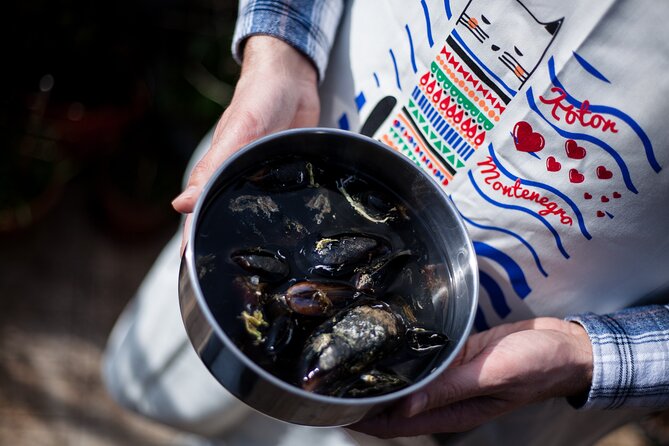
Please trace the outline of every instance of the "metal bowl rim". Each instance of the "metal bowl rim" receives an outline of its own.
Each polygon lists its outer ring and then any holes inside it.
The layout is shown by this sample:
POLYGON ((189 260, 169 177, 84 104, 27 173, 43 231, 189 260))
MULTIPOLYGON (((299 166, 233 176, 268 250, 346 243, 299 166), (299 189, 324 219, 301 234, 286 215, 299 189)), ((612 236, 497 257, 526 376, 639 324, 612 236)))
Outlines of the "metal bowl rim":
POLYGON ((377 141, 364 135, 345 130, 315 127, 284 130, 258 139, 246 145, 230 157, 217 169, 203 189, 195 205, 186 248, 184 254, 191 283, 200 309, 220 340, 229 349, 248 367, 264 379, 288 392, 293 393, 305 398, 328 404, 369 406, 398 399, 412 393, 425 386, 444 371, 467 340, 472 328, 478 301, 479 288, 478 269, 474 248, 463 220, 447 194, 424 170, 415 166, 408 158, 377 141), (378 396, 358 398, 347 398, 328 396, 306 391, 276 377, 258 365, 245 355, 227 335, 211 312, 202 293, 194 262, 194 246, 196 229, 204 206, 217 178, 243 154, 270 141, 302 133, 309 134, 331 134, 337 137, 358 139, 364 143, 389 152, 400 162, 405 163, 432 184, 458 222, 458 226, 464 232, 469 254, 469 262, 473 277, 472 303, 464 331, 450 355, 438 366, 421 379, 397 391, 378 396))

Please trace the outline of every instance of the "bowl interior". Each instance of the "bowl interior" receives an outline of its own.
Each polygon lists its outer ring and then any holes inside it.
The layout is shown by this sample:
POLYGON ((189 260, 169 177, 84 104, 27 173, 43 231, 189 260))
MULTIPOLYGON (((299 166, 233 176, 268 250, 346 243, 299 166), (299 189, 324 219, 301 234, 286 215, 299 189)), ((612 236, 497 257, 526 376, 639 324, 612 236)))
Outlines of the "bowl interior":
MULTIPOLYGON (((475 256, 463 223, 451 201, 437 183, 404 156, 371 139, 352 133, 334 130, 308 129, 283 132, 260 140, 246 147, 222 166, 215 178, 206 188, 196 211, 191 240, 198 276, 198 282, 205 308, 213 317, 215 330, 226 344, 238 351, 234 346, 240 335, 239 308, 218 291, 227 288, 221 281, 231 281, 229 274, 210 274, 218 268, 209 261, 220 254, 212 236, 212 223, 206 221, 221 204, 218 199, 222 190, 226 188, 242 173, 269 160, 295 156, 307 158, 325 166, 333 164, 350 168, 364 176, 371 177, 388 188, 410 208, 411 213, 419 219, 425 244, 433 261, 429 272, 432 277, 427 293, 430 302, 420 314, 421 321, 448 336, 452 341, 429 361, 414 361, 407 364, 407 372, 414 377, 414 384, 394 393, 368 399, 386 400, 400 397, 427 383, 450 363, 461 347, 472 326, 477 301, 478 281, 475 256)), ((265 370, 258 368, 258 373, 268 375, 267 379, 277 379, 265 370)), ((322 398, 295 387, 295 391, 317 398, 322 398)), ((252 363, 249 358, 242 358, 252 363)))

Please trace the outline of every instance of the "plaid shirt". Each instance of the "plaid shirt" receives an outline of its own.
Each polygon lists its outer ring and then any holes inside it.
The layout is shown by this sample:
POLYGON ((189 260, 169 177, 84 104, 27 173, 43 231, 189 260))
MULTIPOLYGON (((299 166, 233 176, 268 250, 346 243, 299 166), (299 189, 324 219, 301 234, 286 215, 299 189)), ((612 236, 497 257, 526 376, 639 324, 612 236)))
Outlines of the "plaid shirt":
POLYGON ((242 44, 246 38, 255 35, 268 35, 276 37, 288 43, 311 59, 318 69, 319 79, 323 80, 327 64, 328 56, 333 43, 336 31, 343 9, 343 0, 286 0, 282 1, 262 0, 239 0, 239 14, 233 39, 232 54, 237 62, 241 63, 243 49, 242 44))
MULTIPOLYGON (((582 324, 592 340, 594 361, 592 386, 587 397, 574 405, 584 408, 654 407, 659 408, 669 407, 669 306, 659 305, 627 309, 608 315, 597 315, 590 313, 572 316, 566 319, 582 324)), ((241 44, 245 38, 255 34, 272 35, 287 42, 310 58, 318 68, 320 79, 324 76, 328 57, 343 8, 343 0, 240 0, 239 17, 233 41, 233 54, 237 62, 241 61, 241 44)))
POLYGON ((594 363, 592 386, 583 407, 590 408, 649 407, 669 407, 669 305, 654 305, 627 309, 611 314, 602 316, 589 313, 568 317, 567 319, 581 324, 586 330, 592 342, 594 363))

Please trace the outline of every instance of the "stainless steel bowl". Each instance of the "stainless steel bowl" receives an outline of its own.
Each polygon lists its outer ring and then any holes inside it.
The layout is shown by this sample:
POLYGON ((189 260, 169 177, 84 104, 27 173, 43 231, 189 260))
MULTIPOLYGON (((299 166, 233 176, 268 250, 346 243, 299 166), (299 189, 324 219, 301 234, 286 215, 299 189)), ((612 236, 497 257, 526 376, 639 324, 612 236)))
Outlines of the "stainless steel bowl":
POLYGON ((179 294, 182 317, 189 337, 199 357, 217 380, 229 391, 246 404, 274 418, 297 424, 315 426, 341 426, 356 422, 422 387, 437 376, 450 364, 463 345, 473 324, 478 299, 478 271, 473 247, 462 220, 447 194, 422 170, 405 157, 373 139, 350 132, 331 129, 298 129, 273 134, 246 146, 222 165, 204 190, 195 208, 191 232, 181 265, 179 280, 179 294), (204 296, 197 273, 195 257, 198 229, 203 214, 226 182, 245 170, 271 158, 288 155, 321 157, 325 160, 337 160, 380 181, 411 205, 412 209, 432 231, 433 242, 447 260, 442 288, 436 290, 431 297, 434 309, 434 324, 452 340, 439 354, 428 370, 423 371, 415 383, 398 391, 380 396, 354 399, 325 396, 305 391, 276 377, 260 367, 241 352, 214 316, 211 307, 213 296, 204 296))

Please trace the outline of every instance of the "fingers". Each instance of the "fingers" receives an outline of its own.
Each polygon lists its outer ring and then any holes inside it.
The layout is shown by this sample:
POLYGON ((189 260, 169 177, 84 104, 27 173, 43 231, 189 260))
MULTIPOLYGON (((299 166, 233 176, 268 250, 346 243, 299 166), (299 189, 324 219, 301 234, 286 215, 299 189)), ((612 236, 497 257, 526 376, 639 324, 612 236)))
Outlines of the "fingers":
POLYGON ((175 210, 180 213, 184 214, 193 212, 196 203, 198 198, 201 193, 202 188, 195 184, 191 185, 190 184, 185 188, 183 192, 172 201, 172 205, 175 210))
POLYGON ((186 187, 182 193, 172 201, 172 205, 175 210, 184 214, 188 214, 185 221, 181 249, 181 254, 183 255, 188 238, 192 219, 191 215, 203 189, 219 167, 238 149, 262 135, 252 131, 254 127, 244 124, 248 130, 240 131, 241 124, 235 124, 236 130, 233 130, 232 126, 226 125, 226 116, 224 115, 219 123, 215 132, 211 147, 207 153, 199 160, 192 170, 186 187))
POLYGON ((425 411, 487 394, 491 390, 490 386, 495 384, 482 376, 482 370, 485 365, 485 361, 477 360, 485 349, 494 343, 514 332, 527 330, 532 327, 532 321, 524 321, 512 324, 504 324, 494 328, 471 336, 450 368, 446 369, 442 374, 424 388, 407 397, 398 405, 397 410, 402 416, 411 417, 425 411))
POLYGON ((186 189, 171 203, 176 211, 183 213, 191 213, 204 187, 220 165, 241 147, 267 134, 293 127, 317 125, 320 108, 320 101, 317 88, 317 74, 315 68, 303 55, 281 40, 265 36, 254 36, 246 43, 242 73, 236 85, 232 101, 219 121, 214 134, 211 148, 197 164, 191 173, 186 189), (277 71, 277 66, 285 66, 285 69, 277 71))
POLYGON ((445 370, 441 375, 425 387, 404 399, 398 406, 396 412, 406 417, 412 417, 420 413, 451 404, 460 401, 482 395, 484 391, 479 382, 480 369, 477 363, 469 363, 464 365, 445 370))
POLYGON ((268 133, 268 129, 262 117, 242 107, 232 104, 220 119, 215 130, 211 146, 207 152, 197 163, 192 170, 186 187, 182 193, 173 200, 172 204, 175 210, 181 213, 192 213, 196 203, 204 187, 219 167, 234 153, 243 146, 268 133))
POLYGON ((181 213, 192 213, 196 203, 203 189, 218 167, 228 158, 230 154, 246 143, 248 138, 232 138, 220 136, 222 131, 220 122, 215 133, 211 148, 207 152, 196 164, 190 174, 187 185, 183 192, 173 200, 172 205, 174 209, 181 213))
POLYGON ((456 432, 463 432, 474 428, 506 412, 504 402, 489 398, 474 398, 425 412, 413 417, 403 417, 396 412, 384 413, 376 417, 348 426, 351 429, 381 438, 387 438, 413 436, 433 433, 456 432))
POLYGON ((584 368, 591 367, 591 363, 574 361, 569 355, 565 361, 564 355, 571 352, 570 346, 574 335, 569 332, 573 327, 564 327, 563 321, 541 318, 512 324, 505 324, 475 335, 468 340, 459 363, 447 369, 427 386, 404 399, 393 409, 375 418, 357 424, 351 428, 372 435, 384 437, 408 436, 441 432, 459 432, 470 429, 518 407, 551 397, 568 395, 575 387, 584 368))

